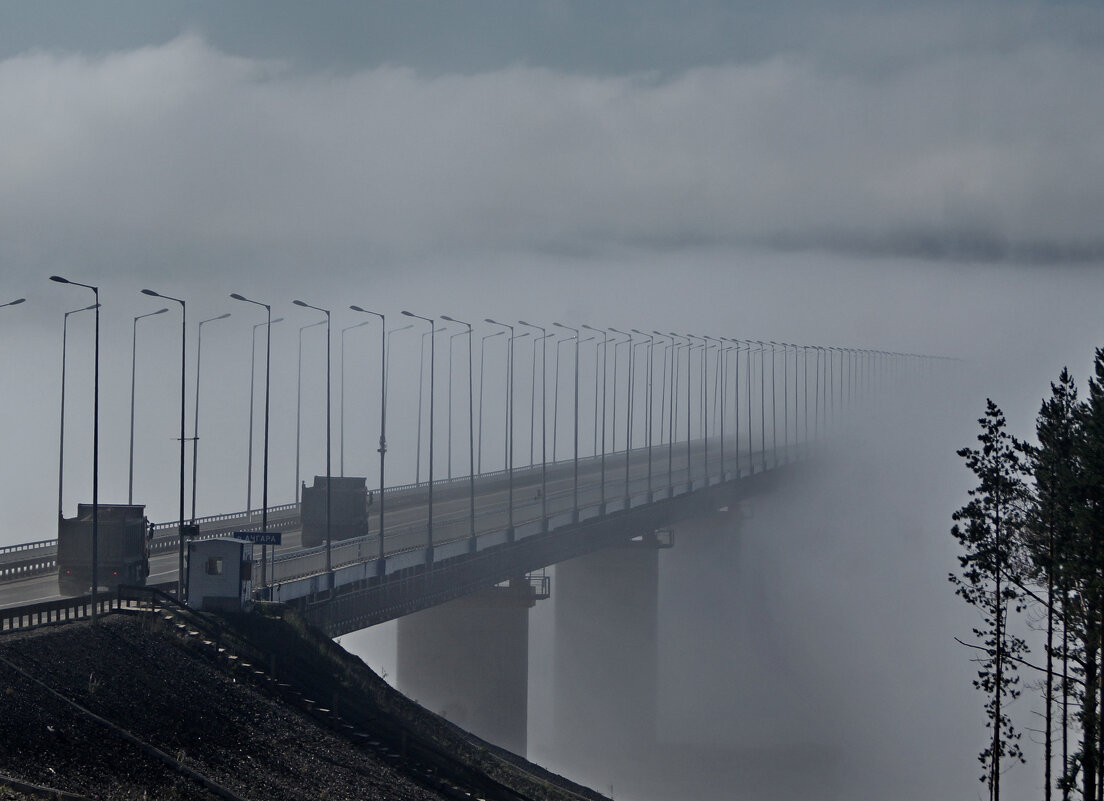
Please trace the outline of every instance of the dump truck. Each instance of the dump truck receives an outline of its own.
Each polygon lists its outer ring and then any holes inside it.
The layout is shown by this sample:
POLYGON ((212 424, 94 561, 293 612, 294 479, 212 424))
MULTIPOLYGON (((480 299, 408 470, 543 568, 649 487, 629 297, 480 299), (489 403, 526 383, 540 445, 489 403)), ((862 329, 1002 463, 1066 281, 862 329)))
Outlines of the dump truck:
POLYGON ((327 529, 327 485, 330 489, 330 507, 331 535, 333 540, 342 540, 368 534, 368 506, 370 502, 365 477, 335 477, 315 476, 313 486, 302 485, 300 511, 303 547, 319 546, 325 542, 327 529))
MULTIPOLYGON (((143 586, 149 574, 150 529, 144 513, 144 505, 116 504, 98 504, 97 529, 97 582, 100 588, 112 590, 122 584, 143 586)), ((92 554, 93 504, 79 504, 76 517, 59 519, 57 555, 59 590, 62 595, 77 595, 89 592, 92 586, 92 554)))

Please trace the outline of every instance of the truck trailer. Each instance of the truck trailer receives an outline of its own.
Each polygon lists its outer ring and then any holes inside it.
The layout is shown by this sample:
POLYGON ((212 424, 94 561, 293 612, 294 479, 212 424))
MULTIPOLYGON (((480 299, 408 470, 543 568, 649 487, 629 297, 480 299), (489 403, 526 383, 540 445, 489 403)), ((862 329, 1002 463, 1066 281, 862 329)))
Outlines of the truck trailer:
MULTIPOLYGON (((99 504, 97 527, 97 582, 100 588, 112 590, 122 584, 144 586, 149 572, 150 531, 144 513, 144 505, 99 504)), ((59 590, 62 595, 77 595, 89 592, 92 585, 92 554, 93 504, 79 504, 76 517, 59 519, 57 555, 59 590)))
POLYGON ((330 526, 333 540, 341 540, 366 535, 368 531, 368 513, 369 495, 367 491, 365 477, 335 477, 315 476, 313 486, 302 485, 300 512, 302 528, 302 546, 307 547, 318 546, 325 542, 327 527, 327 481, 330 487, 330 526))

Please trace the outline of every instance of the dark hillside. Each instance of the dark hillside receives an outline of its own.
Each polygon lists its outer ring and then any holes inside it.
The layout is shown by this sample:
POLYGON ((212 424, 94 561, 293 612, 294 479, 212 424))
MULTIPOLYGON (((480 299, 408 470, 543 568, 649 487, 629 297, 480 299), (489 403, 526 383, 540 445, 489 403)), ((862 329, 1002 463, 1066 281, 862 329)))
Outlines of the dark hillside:
POLYGON ((0 775, 97 799, 435 799, 480 797, 488 799, 600 799, 598 795, 545 772, 466 733, 395 692, 359 660, 278 609, 267 614, 229 620, 195 619, 182 623, 159 611, 109 615, 96 627, 78 623, 0 636, 0 775))

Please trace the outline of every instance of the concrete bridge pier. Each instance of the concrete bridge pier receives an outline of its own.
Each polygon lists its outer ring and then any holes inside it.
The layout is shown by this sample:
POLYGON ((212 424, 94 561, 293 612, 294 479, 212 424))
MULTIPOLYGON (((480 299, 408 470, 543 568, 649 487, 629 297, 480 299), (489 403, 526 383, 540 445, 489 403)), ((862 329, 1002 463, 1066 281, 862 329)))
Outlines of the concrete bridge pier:
POLYGON ((560 563, 555 567, 555 606, 553 676, 555 741, 560 757, 572 765, 601 764, 612 759, 645 758, 653 752, 656 740, 658 665, 658 594, 659 550, 670 545, 669 538, 650 534, 638 539, 560 563))
POLYGON ((524 576, 456 600, 400 618, 397 624, 397 684, 404 694, 476 735, 523 757, 526 753, 527 735, 529 610, 541 594, 524 576))

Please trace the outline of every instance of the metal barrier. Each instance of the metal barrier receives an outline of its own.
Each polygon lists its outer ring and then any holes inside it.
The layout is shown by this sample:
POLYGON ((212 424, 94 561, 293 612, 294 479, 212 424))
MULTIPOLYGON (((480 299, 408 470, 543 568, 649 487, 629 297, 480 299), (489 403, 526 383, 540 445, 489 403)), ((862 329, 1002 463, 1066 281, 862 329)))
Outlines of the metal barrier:
MULTIPOLYGON (((91 618, 93 608, 91 595, 76 597, 0 609, 0 633, 34 628, 91 618)), ((155 593, 169 597, 165 591, 175 587, 175 582, 144 587, 119 586, 115 594, 103 593, 98 595, 95 607, 97 615, 113 613, 121 609, 140 608, 142 597, 153 597, 155 593)))

